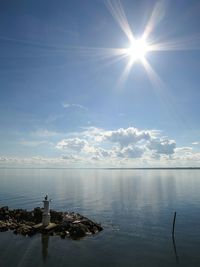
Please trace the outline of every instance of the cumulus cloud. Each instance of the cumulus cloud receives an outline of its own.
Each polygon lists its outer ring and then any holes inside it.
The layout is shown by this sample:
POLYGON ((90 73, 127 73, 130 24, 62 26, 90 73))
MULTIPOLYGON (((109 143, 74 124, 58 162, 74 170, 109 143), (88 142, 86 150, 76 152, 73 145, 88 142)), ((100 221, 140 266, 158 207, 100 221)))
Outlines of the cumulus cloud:
POLYGON ((111 157, 113 156, 113 152, 108 150, 106 150, 100 147, 93 147, 93 155, 99 158, 104 158, 111 157))
POLYGON ((92 150, 86 152, 85 148, 79 153, 72 151, 72 153, 66 150, 66 154, 59 157, 52 158, 37 156, 27 158, 17 157, 0 156, 0 166, 7 167, 50 167, 48 166, 57 168, 62 167, 120 167, 200 167, 200 152, 194 152, 190 147, 184 147, 176 148, 173 155, 161 154, 156 153, 148 149, 144 145, 143 147, 131 146, 130 145, 121 149, 119 146, 114 147, 110 150, 97 147, 92 150))
MULTIPOLYGON (((197 166, 200 161, 200 154, 193 150, 193 147, 176 147, 176 142, 173 140, 163 135, 161 131, 149 129, 147 130, 132 127, 109 130, 93 127, 87 127, 78 132, 66 133, 68 134, 53 146, 57 149, 56 154, 57 156, 60 152, 60 158, 55 159, 33 158, 28 160, 24 159, 19 160, 20 163, 25 162, 25 164, 29 164, 31 162, 39 164, 55 164, 67 166, 70 164, 75 164, 85 166, 111 166, 115 167, 126 166, 132 167, 145 166, 181 166, 187 162, 191 167, 193 161, 197 166)), ((33 141, 21 140, 22 145, 32 146, 47 145, 49 136, 48 132, 45 131, 38 134, 43 137, 43 141, 33 141)), ((18 159, 13 158, 1 157, 0 160, 1 165, 8 162, 18 162, 18 159)))
POLYGON ((147 146, 149 149, 157 153, 157 154, 161 154, 170 155, 174 154, 174 151, 176 147, 176 142, 174 140, 170 140, 166 138, 152 138, 147 146))
POLYGON ((104 129, 90 126, 91 127, 82 127, 83 131, 79 133, 78 132, 78 136, 90 141, 91 144, 91 142, 94 143, 101 143, 103 139, 104 133, 105 135, 105 131, 104 129))
POLYGON ((3 156, 1 157, 0 158, 0 162, 7 162, 9 159, 7 157, 3 156))
POLYGON ((76 152, 80 152, 87 144, 87 141, 79 138, 67 138, 69 139, 64 139, 59 142, 56 146, 57 149, 66 150, 71 150, 76 152))
POLYGON ((173 156, 173 161, 177 163, 178 166, 186 166, 199 167, 200 165, 200 152, 195 152, 192 147, 179 147, 175 149, 175 154, 173 156))
POLYGON ((123 128, 108 131, 103 129, 92 127, 87 127, 89 128, 84 128, 82 132, 75 134, 74 132, 70 138, 64 139, 59 142, 56 147, 58 149, 76 153, 78 152, 82 156, 86 158, 92 158, 96 160, 120 159, 137 159, 148 158, 157 159, 164 158, 164 156, 171 156, 174 154, 176 146, 176 142, 165 137, 161 136, 159 131, 151 130, 141 130, 133 127, 123 128))
POLYGON ((122 147, 128 146, 130 144, 139 143, 137 142, 145 141, 150 139, 150 132, 143 130, 139 130, 136 128, 131 127, 124 129, 125 128, 121 128, 117 130, 113 131, 106 131, 103 136, 104 140, 107 140, 111 142, 117 143, 122 147))
POLYGON ((133 146, 129 145, 129 146, 123 148, 123 149, 116 151, 116 153, 115 153, 117 157, 124 158, 141 158, 145 151, 145 147, 133 146))

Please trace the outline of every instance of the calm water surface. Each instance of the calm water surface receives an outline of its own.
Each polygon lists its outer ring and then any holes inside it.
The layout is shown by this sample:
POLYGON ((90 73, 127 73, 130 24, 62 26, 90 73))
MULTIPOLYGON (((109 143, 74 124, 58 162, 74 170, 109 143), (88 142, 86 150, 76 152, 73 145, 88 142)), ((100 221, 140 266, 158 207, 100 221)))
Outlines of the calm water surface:
POLYGON ((193 267, 200 266, 200 170, 63 170, 53 169, 49 170, 41 169, 0 169, 0 206, 7 205, 12 208, 21 208, 32 209, 37 206, 41 206, 44 194, 48 193, 52 199, 51 208, 63 211, 75 211, 102 223, 104 231, 94 236, 87 237, 83 240, 75 241, 68 239, 63 240, 58 237, 43 237, 39 234, 31 238, 20 236, 16 236, 10 232, 0 233, 0 267, 51 266, 61 267, 66 266, 74 267, 81 266, 91 267, 106 266, 136 266, 189 266, 193 267), (176 256, 171 236, 171 230, 174 211, 177 211, 176 230, 176 256))

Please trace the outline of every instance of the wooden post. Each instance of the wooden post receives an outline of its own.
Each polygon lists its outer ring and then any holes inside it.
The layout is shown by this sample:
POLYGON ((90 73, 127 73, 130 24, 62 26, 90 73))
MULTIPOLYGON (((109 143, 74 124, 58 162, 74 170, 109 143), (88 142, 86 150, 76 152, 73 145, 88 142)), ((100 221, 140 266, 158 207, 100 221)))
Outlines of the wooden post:
POLYGON ((174 237, 175 224, 176 218, 176 212, 174 212, 173 224, 172 231, 172 237, 174 237))
POLYGON ((179 264, 179 259, 176 247, 175 238, 174 234, 175 230, 176 215, 176 212, 174 212, 173 224, 172 231, 172 236, 173 246, 176 258, 176 263, 179 264))

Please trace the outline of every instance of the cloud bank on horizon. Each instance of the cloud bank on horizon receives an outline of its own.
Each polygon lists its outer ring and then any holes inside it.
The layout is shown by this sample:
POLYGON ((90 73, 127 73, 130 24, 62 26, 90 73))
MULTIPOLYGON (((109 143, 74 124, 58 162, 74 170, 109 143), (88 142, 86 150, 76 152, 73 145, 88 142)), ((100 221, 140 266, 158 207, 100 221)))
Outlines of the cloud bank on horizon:
POLYGON ((193 147, 177 147, 175 140, 170 139, 157 130, 144 130, 133 127, 124 128, 120 128, 116 130, 106 130, 93 127, 89 127, 77 132, 68 133, 66 138, 64 138, 55 143, 50 142, 49 137, 50 133, 42 138, 38 141, 23 141, 21 144, 28 147, 40 146, 42 145, 45 150, 45 146, 51 146, 53 150, 57 151, 60 156, 54 157, 43 157, 39 156, 27 157, 14 157, 0 156, 0 166, 19 166, 28 167, 32 166, 39 167, 195 167, 199 166, 200 160, 200 153, 193 150, 193 147))

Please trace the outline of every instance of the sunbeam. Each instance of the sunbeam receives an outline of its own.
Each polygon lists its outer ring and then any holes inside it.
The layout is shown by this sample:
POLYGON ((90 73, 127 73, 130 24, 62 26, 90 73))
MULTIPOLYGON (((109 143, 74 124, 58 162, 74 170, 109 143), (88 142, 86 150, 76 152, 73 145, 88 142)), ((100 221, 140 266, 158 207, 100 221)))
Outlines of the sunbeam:
POLYGON ((71 49, 71 53, 79 54, 81 56, 87 57, 88 59, 101 60, 110 59, 114 58, 119 57, 125 54, 126 50, 125 48, 111 48, 85 47, 72 47, 71 49))
POLYGON ((129 60, 129 61, 126 66, 121 75, 119 80, 119 84, 123 84, 125 82, 129 75, 133 64, 134 64, 134 61, 133 60, 129 60))
POLYGON ((121 3, 119 0, 114 1, 108 0, 107 1, 107 6, 115 20, 116 20, 122 30, 125 34, 131 43, 134 39, 135 39, 133 33, 129 24, 125 13, 121 3))
POLYGON ((152 51, 175 51, 194 50, 199 50, 200 48, 200 34, 195 34, 190 36, 184 37, 175 38, 171 40, 155 43, 150 45, 149 50, 152 51))
POLYGON ((127 37, 129 41, 129 45, 127 48, 119 49, 114 52, 113 49, 113 56, 125 55, 128 61, 126 66, 120 78, 120 82, 127 79, 134 64, 141 63, 144 67, 149 78, 153 86, 157 88, 163 88, 163 84, 160 78, 157 74, 153 69, 150 64, 145 57, 147 53, 163 51, 191 50, 196 49, 200 49, 200 35, 195 35, 174 39, 163 41, 159 41, 159 36, 156 37, 157 41, 151 35, 154 31, 157 26, 163 19, 165 15, 166 7, 166 1, 163 0, 156 3, 152 11, 143 33, 142 33, 140 38, 136 38, 133 33, 130 27, 129 23, 122 5, 120 1, 118 0, 117 1, 107 0, 106 4, 112 15, 119 25, 127 37))
MULTIPOLYGON (((33 47, 41 52, 41 54, 28 53, 24 54, 19 53, 15 58, 26 58, 60 56, 66 57, 71 56, 90 61, 101 61, 102 65, 103 66, 118 62, 127 57, 127 64, 122 74, 123 80, 128 77, 134 64, 142 64, 147 70, 148 68, 147 75, 150 71, 152 78, 154 75, 154 86, 157 79, 158 80, 150 68, 150 63, 144 60, 148 53, 171 51, 196 50, 200 49, 200 34, 194 34, 190 36, 187 36, 160 41, 160 36, 151 36, 155 29, 165 16, 166 5, 166 1, 162 0, 157 2, 153 8, 148 21, 144 28, 144 32, 139 35, 141 36, 136 38, 131 28, 120 0, 112 1, 114 0, 106 0, 106 5, 114 19, 115 19, 121 29, 128 39, 128 44, 125 44, 124 47, 115 47, 111 48, 105 47, 93 47, 73 46, 69 46, 58 44, 52 44, 28 41, 26 40, 10 38, 5 36, 0 36, 0 40, 5 41, 3 42, 18 43, 27 46, 33 47)), ((14 57, 11 55, 7 56, 2 55, 1 58, 7 58, 14 57)))
POLYGON ((149 62, 144 58, 142 59, 142 63, 149 79, 153 86, 154 87, 160 90, 160 89, 165 87, 164 83, 163 82, 159 76, 151 66, 149 62))
POLYGON ((166 85, 163 81, 147 60, 144 57, 142 60, 142 63, 149 79, 152 85, 152 87, 154 90, 155 94, 159 99, 163 106, 166 110, 169 115, 173 116, 173 117, 176 121, 177 125, 181 124, 180 123, 180 121, 185 121, 184 117, 183 116, 179 111, 177 104, 177 102, 175 105, 173 98, 169 93, 169 89, 168 91, 166 85))
POLYGON ((149 36, 164 17, 165 13, 165 1, 160 1, 155 4, 155 7, 154 7, 149 20, 147 24, 146 25, 145 29, 142 36, 143 36, 144 39, 147 39, 149 36))

